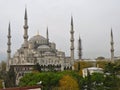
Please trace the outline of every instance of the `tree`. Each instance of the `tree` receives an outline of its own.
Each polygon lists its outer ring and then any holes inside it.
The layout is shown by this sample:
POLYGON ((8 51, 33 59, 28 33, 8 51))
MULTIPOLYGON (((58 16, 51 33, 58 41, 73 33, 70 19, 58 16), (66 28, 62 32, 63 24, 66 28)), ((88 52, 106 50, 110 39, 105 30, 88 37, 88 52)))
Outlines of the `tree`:
POLYGON ((87 68, 93 66, 93 62, 83 61, 78 61, 80 62, 75 62, 74 66, 76 71, 79 71, 79 73, 82 77, 82 70, 83 68, 87 68))
POLYGON ((95 73, 94 72, 91 76, 89 73, 89 70, 88 72, 88 76, 85 78, 83 78, 82 83, 82 89, 85 90, 83 89, 92 90, 119 90, 120 88, 119 84, 120 86, 120 79, 117 75, 119 74, 117 74, 120 70, 120 65, 111 63, 107 63, 109 64, 106 64, 105 69, 105 73, 109 73, 110 74, 95 73))
POLYGON ((39 63, 35 63, 37 64, 34 66, 34 71, 36 71, 40 72, 41 71, 41 67, 40 67, 39 63))
POLYGON ((120 65, 118 65, 113 63, 109 63, 107 64, 106 65, 104 71, 105 73, 109 73, 111 75, 115 77, 120 70, 120 65))
POLYGON ((104 74, 100 73, 93 73, 91 76, 92 88, 95 90, 104 90, 104 86, 103 83, 105 80, 104 74))
POLYGON ((19 87, 20 86, 30 86, 35 85, 39 82, 42 81, 42 83, 44 90, 50 90, 53 88, 51 87, 58 86, 58 83, 60 79, 62 76, 62 74, 55 73, 51 72, 42 72, 40 73, 33 73, 25 74, 27 75, 23 76, 24 77, 20 79, 19 87))
POLYGON ((1 71, 6 71, 6 62, 5 61, 1 61, 0 65, 1 63, 1 71))
POLYGON ((16 85, 16 75, 14 71, 14 68, 12 67, 10 67, 10 70, 6 73, 6 77, 4 79, 6 88, 7 87, 15 87, 16 85))
POLYGON ((2 86, 3 80, 0 80, 0 88, 3 88, 3 84, 2 86))
POLYGON ((76 80, 72 77, 68 75, 67 75, 63 76, 63 77, 59 82, 60 88, 63 90, 79 90, 79 86, 76 80))
POLYGON ((98 60, 97 59, 96 64, 100 66, 99 67, 104 69, 106 65, 107 63, 108 65, 108 61, 106 60, 98 60))
POLYGON ((80 69, 80 62, 78 62, 78 72, 80 69))
MULTIPOLYGON (((52 90, 50 89, 55 90, 56 88, 60 88, 61 87, 59 81, 60 83, 60 80, 65 76, 69 76, 71 78, 70 81, 71 79, 76 83, 78 84, 76 84, 78 88, 82 85, 82 80, 81 82, 82 78, 83 77, 79 76, 78 72, 72 71, 62 71, 60 72, 45 72, 31 73, 27 74, 20 79, 19 87, 20 86, 29 86, 36 85, 36 83, 42 81, 42 83, 44 90, 52 90)), ((75 90, 74 88, 73 90, 75 90)), ((78 90, 77 88, 76 90, 78 90)))
POLYGON ((87 78, 87 90, 93 90, 91 89, 92 87, 91 76, 89 70, 87 68, 87 75, 88 73, 87 78))
POLYGON ((120 90, 120 85, 119 87, 120 81, 120 77, 119 79, 117 75, 120 70, 120 65, 115 63, 109 63, 107 64, 106 64, 104 72, 108 74, 107 76, 106 74, 105 83, 104 81, 104 86, 107 88, 109 88, 109 90, 117 90, 118 87, 120 90))

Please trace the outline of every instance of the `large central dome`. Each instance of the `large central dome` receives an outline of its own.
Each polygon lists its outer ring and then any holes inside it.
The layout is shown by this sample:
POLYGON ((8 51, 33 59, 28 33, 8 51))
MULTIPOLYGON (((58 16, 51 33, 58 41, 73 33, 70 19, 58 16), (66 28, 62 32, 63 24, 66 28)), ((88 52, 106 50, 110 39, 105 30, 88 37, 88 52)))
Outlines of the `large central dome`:
POLYGON ((47 39, 40 35, 36 35, 31 38, 29 40, 30 43, 34 43, 45 44, 47 43, 47 39))

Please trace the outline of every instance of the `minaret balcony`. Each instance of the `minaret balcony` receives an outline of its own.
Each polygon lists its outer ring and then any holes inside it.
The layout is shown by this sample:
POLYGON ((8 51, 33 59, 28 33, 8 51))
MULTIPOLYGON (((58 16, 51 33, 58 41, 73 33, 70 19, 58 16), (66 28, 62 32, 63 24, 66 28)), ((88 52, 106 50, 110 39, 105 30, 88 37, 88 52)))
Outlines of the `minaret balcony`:
POLYGON ((11 50, 7 50, 7 53, 11 53, 11 50))
POLYGON ((27 39, 28 37, 28 35, 24 35, 24 38, 27 39))
POLYGON ((79 48, 77 49, 81 51, 82 49, 83 48, 79 48))
POLYGON ((8 34, 8 38, 11 38, 10 34, 9 36, 8 34))
POLYGON ((7 45, 11 45, 11 42, 8 42, 7 45))
POLYGON ((74 50, 74 47, 69 48, 72 50, 74 50))
POLYGON ((115 42, 111 42, 111 45, 115 44, 113 43, 115 42))
POLYGON ((69 40, 72 42, 75 40, 73 39, 69 40))
POLYGON ((73 29, 72 31, 71 29, 70 33, 74 33, 73 29))
POLYGON ((111 49, 111 52, 114 52, 114 49, 111 49))
POLYGON ((24 27, 23 25, 24 29, 28 29, 28 25, 24 25, 24 27))

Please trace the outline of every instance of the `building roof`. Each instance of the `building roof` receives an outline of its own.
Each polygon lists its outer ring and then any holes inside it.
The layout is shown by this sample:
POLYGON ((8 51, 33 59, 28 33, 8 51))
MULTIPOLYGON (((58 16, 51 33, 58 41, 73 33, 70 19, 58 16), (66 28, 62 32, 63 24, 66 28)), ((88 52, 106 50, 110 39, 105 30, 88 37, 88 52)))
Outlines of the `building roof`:
POLYGON ((42 86, 38 85, 40 86, 33 86, 21 87, 10 88, 0 89, 1 90, 41 90, 42 86))
POLYGON ((82 70, 86 69, 91 70, 104 70, 102 68, 94 67, 88 67, 90 68, 85 68, 82 70))

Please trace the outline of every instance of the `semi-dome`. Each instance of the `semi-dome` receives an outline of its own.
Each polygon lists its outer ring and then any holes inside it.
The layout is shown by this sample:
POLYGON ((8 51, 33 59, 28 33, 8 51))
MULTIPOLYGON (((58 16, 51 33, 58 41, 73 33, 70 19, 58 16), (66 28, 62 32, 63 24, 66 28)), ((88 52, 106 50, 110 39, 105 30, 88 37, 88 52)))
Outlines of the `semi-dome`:
POLYGON ((50 47, 46 45, 41 45, 37 48, 40 49, 50 49, 50 47))
POLYGON ((40 35, 37 35, 33 36, 33 37, 29 39, 29 42, 35 43, 35 42, 39 44, 46 44, 47 43, 47 39, 40 35))
POLYGON ((49 51, 50 51, 50 47, 46 45, 40 45, 38 48, 39 51, 46 51, 44 52, 49 51))

